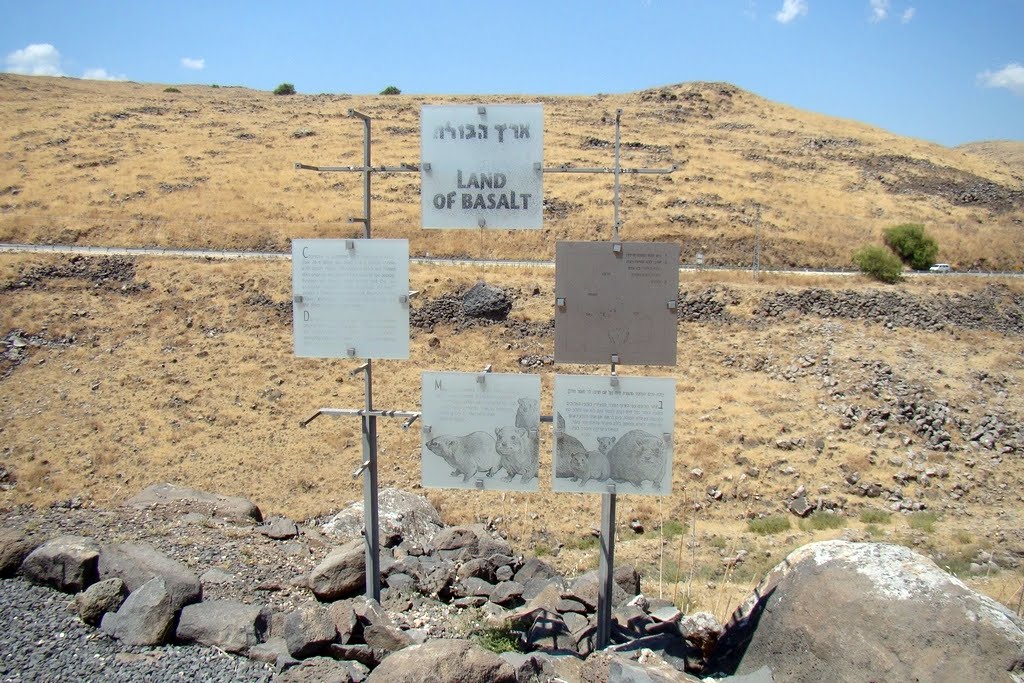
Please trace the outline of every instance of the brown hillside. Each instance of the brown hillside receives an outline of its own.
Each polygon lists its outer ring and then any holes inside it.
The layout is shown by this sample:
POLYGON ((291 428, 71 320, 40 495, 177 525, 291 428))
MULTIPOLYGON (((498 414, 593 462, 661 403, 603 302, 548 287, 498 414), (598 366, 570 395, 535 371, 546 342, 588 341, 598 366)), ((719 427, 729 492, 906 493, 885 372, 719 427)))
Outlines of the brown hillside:
POLYGON ((989 159, 989 160, 1006 164, 1019 181, 1024 181, 1024 141, 999 140, 978 142, 959 145, 956 149, 989 159))
MULTIPOLYGON (((684 262, 703 249, 708 263, 751 263, 759 204, 764 238, 764 265, 847 266, 852 249, 878 238, 883 228, 902 222, 923 222, 942 245, 938 258, 959 267, 1020 268, 1024 189, 1019 171, 989 157, 897 136, 865 125, 792 109, 723 83, 689 83, 622 95, 555 97, 281 96, 240 88, 191 85, 169 93, 160 85, 0 75, 0 157, 0 241, 287 250, 290 238, 347 236, 356 232, 346 219, 361 213, 361 181, 357 174, 295 171, 294 162, 351 166, 362 162, 362 126, 345 114, 352 107, 373 116, 374 164, 418 163, 421 104, 540 101, 545 107, 545 165, 612 166, 615 110, 621 107, 624 167, 680 167, 673 176, 625 176, 622 187, 623 238, 680 241, 684 262)), ((485 236, 419 229, 418 176, 410 173, 375 177, 375 236, 408 237, 414 254, 551 258, 556 239, 601 239, 610 235, 612 176, 550 174, 545 177, 545 228, 534 232, 495 231, 485 236)))

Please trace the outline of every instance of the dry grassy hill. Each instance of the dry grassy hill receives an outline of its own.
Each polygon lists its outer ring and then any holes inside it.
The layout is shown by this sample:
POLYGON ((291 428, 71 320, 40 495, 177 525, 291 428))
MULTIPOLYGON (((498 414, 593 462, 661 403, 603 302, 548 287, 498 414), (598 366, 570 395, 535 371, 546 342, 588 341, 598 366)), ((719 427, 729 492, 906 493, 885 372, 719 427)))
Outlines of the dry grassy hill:
MULTIPOLYGON (((621 497, 619 558, 641 565, 647 592, 682 596, 723 618, 767 568, 791 548, 822 537, 879 538, 918 547, 998 599, 1015 606, 1024 573, 1024 290, 1019 282, 965 277, 919 278, 893 289, 854 279, 705 274, 682 275, 677 367, 622 367, 622 373, 674 377, 678 391, 672 496, 621 497), (785 509, 796 492, 844 513, 799 521, 785 509), (925 507, 924 516, 891 512, 893 506, 925 507)), ((150 484, 166 480, 252 499, 266 511, 304 518, 334 511, 362 497, 350 474, 361 458, 359 422, 321 419, 303 430, 297 425, 319 407, 360 407, 364 390, 353 361, 302 359, 292 353, 290 264, 154 258, 116 259, 0 254, 0 513, 17 505, 114 505, 150 484)), ((350 106, 374 115, 374 163, 417 162, 419 97, 276 96, 242 89, 190 85, 168 94, 161 86, 0 75, 0 241, 286 249, 291 238, 353 235, 346 219, 362 211, 359 176, 295 171, 294 161, 346 165, 361 162, 361 126, 344 115, 350 106)), ((711 262, 750 262, 757 204, 762 207, 766 264, 847 265, 849 250, 897 221, 923 221, 940 240, 943 261, 1020 266, 1021 172, 974 154, 901 138, 859 124, 806 114, 722 84, 690 84, 620 96, 544 98, 546 165, 610 166, 614 111, 622 107, 625 166, 681 166, 676 175, 623 178, 624 239, 680 240, 685 259, 701 246, 711 262)), ((509 323, 463 327, 446 320, 411 329, 411 359, 375 363, 375 404, 383 408, 417 410, 424 369, 541 373, 544 414, 549 414, 553 373, 607 373, 607 368, 532 363, 553 354, 553 269, 412 267, 413 308, 424 312, 483 278, 515 294, 509 323)), ((397 173, 374 181, 376 237, 408 236, 414 253, 552 257, 555 238, 604 239, 611 233, 611 177, 552 175, 546 178, 547 212, 544 230, 477 234, 418 230, 418 179, 397 173)), ((594 566, 598 558, 590 530, 599 520, 598 496, 550 493, 550 431, 542 431, 541 494, 426 491, 448 522, 490 521, 521 549, 551 554, 565 572, 594 566)), ((420 477, 419 433, 384 419, 380 427, 381 484, 417 490, 420 477)))
MULTIPOLYGON (((664 168, 677 163, 680 171, 671 175, 623 178, 623 239, 679 241, 685 262, 702 249, 709 263, 751 263, 759 205, 764 238, 764 265, 848 266, 854 248, 878 238, 883 228, 902 222, 923 222, 941 243, 939 258, 963 269, 975 265, 1014 270, 1024 265, 1018 244, 1024 225, 1024 172, 988 156, 900 137, 866 125, 801 111, 722 83, 688 83, 629 94, 585 97, 450 97, 314 95, 280 96, 241 88, 190 85, 169 93, 160 85, 1 75, 0 80, 0 159, 0 241, 241 248, 286 250, 292 237, 342 237, 356 232, 346 219, 361 214, 361 180, 357 174, 299 172, 293 164, 354 165, 362 162, 362 125, 345 114, 352 107, 373 116, 374 164, 418 163, 421 104, 540 101, 545 107, 545 165, 612 166, 615 109, 622 108, 623 166, 664 168)), ((415 254, 551 258, 557 239, 601 239, 610 235, 612 177, 550 174, 545 178, 545 228, 540 231, 493 231, 487 234, 419 230, 418 175, 392 174, 374 178, 375 236, 409 238, 415 254)))

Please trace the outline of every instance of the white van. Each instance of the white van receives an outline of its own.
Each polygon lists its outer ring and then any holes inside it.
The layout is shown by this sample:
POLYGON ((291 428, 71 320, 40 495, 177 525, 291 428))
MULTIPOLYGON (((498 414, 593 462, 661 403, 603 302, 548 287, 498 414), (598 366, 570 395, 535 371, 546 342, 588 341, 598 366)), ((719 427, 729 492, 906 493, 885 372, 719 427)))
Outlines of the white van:
POLYGON ((936 263, 929 268, 929 271, 933 273, 947 273, 951 272, 951 266, 946 263, 936 263))

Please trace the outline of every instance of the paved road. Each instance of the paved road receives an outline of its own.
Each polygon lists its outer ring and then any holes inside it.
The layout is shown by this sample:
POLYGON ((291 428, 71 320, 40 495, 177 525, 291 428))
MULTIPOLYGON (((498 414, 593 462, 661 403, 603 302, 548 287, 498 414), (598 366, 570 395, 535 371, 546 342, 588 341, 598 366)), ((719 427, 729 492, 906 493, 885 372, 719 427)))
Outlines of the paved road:
MULTIPOLYGON (((0 243, 0 252, 54 253, 102 256, 153 256, 214 259, 291 260, 291 253, 274 252, 184 249, 135 247, 113 247, 0 243)), ((464 259, 429 257, 412 257, 410 261, 421 264, 445 266, 478 266, 535 267, 554 268, 554 261, 486 259, 464 259)), ((802 269, 762 268, 762 272, 777 274, 849 276, 858 274, 856 269, 802 269)), ((692 272, 700 270, 713 272, 730 271, 751 271, 750 266, 711 266, 681 265, 679 271, 692 272)), ((980 272, 957 272, 958 275, 1015 277, 1024 277, 1024 273, 984 271, 980 272)), ((944 274, 909 272, 905 275, 940 277, 944 274)))

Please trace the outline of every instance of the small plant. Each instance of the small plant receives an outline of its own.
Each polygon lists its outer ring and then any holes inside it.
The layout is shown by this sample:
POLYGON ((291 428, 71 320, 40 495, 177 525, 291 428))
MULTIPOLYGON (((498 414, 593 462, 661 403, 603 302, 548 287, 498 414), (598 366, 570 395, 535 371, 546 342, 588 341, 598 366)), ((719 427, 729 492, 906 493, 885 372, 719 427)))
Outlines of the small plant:
POLYGON ((935 530, 935 525, 939 518, 937 513, 929 511, 919 511, 908 516, 908 523, 911 528, 928 533, 933 533, 935 530))
POLYGON ((685 527, 681 522, 674 520, 667 520, 662 526, 662 532, 666 538, 672 538, 685 532, 685 527))
POLYGON ((900 260, 890 251, 878 245, 866 245, 853 254, 853 261, 861 271, 874 279, 888 283, 899 282, 902 278, 902 265, 900 260))
POLYGON ((167 87, 162 91, 165 93, 179 93, 181 92, 178 88, 174 87, 167 87))
POLYGON ((563 548, 567 550, 587 550, 595 548, 599 545, 599 540, 596 536, 590 535, 585 536, 571 537, 564 542, 563 548))
POLYGON ((211 88, 217 88, 221 87, 217 84, 215 83, 210 85, 211 88))
POLYGON ((814 530, 819 531, 829 529, 836 529, 845 527, 847 523, 847 519, 843 516, 827 512, 816 511, 800 523, 801 528, 806 531, 814 530))
POLYGON ((387 87, 380 92, 381 95, 397 95, 401 94, 401 90, 395 86, 392 85, 387 87))
POLYGON ((861 511, 859 518, 862 523, 869 524, 886 524, 890 523, 891 517, 891 513, 887 511, 873 508, 869 508, 861 511))
POLYGON ((885 532, 876 524, 869 524, 865 527, 865 531, 873 538, 877 538, 883 536, 885 532))
POLYGON ((552 553, 550 546, 543 544, 536 544, 533 549, 535 556, 539 557, 550 556, 552 553))
POLYGON ((290 83, 281 83, 274 89, 273 93, 276 95, 292 95, 296 94, 296 91, 294 85, 290 83))
POLYGON ((780 533, 790 529, 790 522, 787 516, 781 515, 772 516, 756 519, 752 519, 748 521, 748 530, 753 533, 760 535, 768 535, 780 533))
POLYGON ((916 270, 927 270, 935 261, 939 248, 935 239, 926 233, 923 225, 909 223, 891 227, 884 231, 884 240, 886 245, 904 262, 916 270))
POLYGON ((973 538, 970 533, 962 529, 957 529, 953 534, 953 538, 958 544, 965 545, 971 544, 973 542, 973 538))
POLYGON ((477 633, 474 638, 482 647, 499 655, 506 652, 521 652, 518 635, 516 632, 508 628, 487 628, 477 633))

